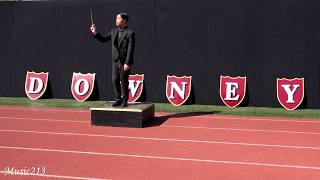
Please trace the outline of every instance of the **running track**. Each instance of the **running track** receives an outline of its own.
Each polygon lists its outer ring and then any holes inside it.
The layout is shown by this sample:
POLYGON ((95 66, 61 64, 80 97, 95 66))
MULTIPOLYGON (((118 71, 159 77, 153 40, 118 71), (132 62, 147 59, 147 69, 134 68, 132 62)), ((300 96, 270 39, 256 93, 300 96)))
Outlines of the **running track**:
POLYGON ((238 117, 232 116, 221 116, 209 114, 179 114, 173 115, 161 113, 156 114, 157 118, 144 129, 90 126, 90 110, 29 108, 0 106, 0 152, 1 156, 0 169, 0 179, 139 179, 155 180, 172 179, 186 179, 267 180, 320 180, 320 121, 299 119, 238 117), (6 168, 25 169, 39 168, 40 175, 5 175, 6 168))

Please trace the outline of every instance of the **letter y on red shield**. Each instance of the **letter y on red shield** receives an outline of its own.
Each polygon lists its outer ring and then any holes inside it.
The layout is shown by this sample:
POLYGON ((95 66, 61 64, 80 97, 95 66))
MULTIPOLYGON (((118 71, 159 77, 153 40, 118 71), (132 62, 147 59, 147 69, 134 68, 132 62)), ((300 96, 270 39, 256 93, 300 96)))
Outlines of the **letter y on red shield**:
POLYGON ((191 92, 191 84, 192 76, 188 76, 178 77, 174 75, 172 76, 167 75, 166 90, 166 96, 170 103, 175 106, 179 106, 186 102, 186 101, 189 97, 191 92))
POLYGON ((277 78, 277 97, 279 102, 285 109, 289 110, 293 110, 297 108, 302 102, 304 97, 304 78, 297 78, 291 79, 281 78, 277 78))
POLYGON ((138 100, 142 93, 143 89, 144 74, 138 75, 140 74, 136 74, 134 75, 129 75, 129 94, 128 101, 131 102, 136 102, 134 101, 138 100))
POLYGON ((47 87, 48 77, 48 71, 47 73, 41 72, 42 73, 31 72, 27 71, 27 73, 25 83, 25 92, 28 97, 32 100, 35 100, 41 97, 44 93, 47 87))
POLYGON ((222 76, 221 74, 220 79, 220 95, 221 99, 224 103, 226 105, 231 108, 233 108, 239 105, 243 100, 245 96, 246 92, 246 77, 239 77, 241 76, 236 77, 222 76))
POLYGON ((89 98, 93 90, 94 86, 95 77, 95 73, 86 73, 88 74, 76 73, 74 72, 73 74, 71 88, 72 94, 75 99, 80 102, 82 102, 89 98))

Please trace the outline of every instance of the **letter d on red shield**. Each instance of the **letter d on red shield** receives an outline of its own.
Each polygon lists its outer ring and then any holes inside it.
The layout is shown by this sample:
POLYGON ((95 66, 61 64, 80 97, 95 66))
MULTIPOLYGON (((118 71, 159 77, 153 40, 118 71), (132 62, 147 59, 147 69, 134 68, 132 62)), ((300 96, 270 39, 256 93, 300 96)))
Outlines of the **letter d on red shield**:
POLYGON ((41 72, 42 73, 31 72, 27 71, 27 73, 25 83, 25 92, 28 97, 32 100, 35 100, 41 97, 44 93, 47 87, 48 75, 50 73, 46 72, 47 73, 41 72))
POLYGON ((74 72, 73 74, 71 88, 72 94, 75 99, 80 102, 82 102, 88 99, 92 93, 93 92, 95 77, 95 73, 86 73, 88 74, 76 73, 74 72))

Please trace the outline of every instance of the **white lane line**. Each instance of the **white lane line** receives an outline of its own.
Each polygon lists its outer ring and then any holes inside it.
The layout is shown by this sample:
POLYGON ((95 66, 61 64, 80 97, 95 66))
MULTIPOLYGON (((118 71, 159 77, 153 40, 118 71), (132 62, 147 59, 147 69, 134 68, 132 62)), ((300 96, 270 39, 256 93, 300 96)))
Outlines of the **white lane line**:
POLYGON ((155 159, 168 160, 189 161, 195 162, 214 163, 230 164, 245 165, 257 166, 274 167, 288 168, 305 169, 316 170, 320 170, 320 167, 312 166, 293 165, 283 164, 260 163, 249 162, 229 161, 205 159, 183 158, 179 157, 175 157, 153 156, 149 156, 133 154, 129 154, 109 153, 98 152, 80 151, 67 150, 53 149, 33 148, 31 147, 20 147, 4 146, 0 146, 0 149, 5 149, 24 150, 33 151, 54 152, 64 153, 81 154, 91 155, 110 156, 116 156, 123 157, 140 158, 155 159))
POLYGON ((272 130, 254 129, 250 129, 232 128, 218 128, 210 127, 192 126, 187 126, 169 125, 160 125, 161 127, 178 128, 196 129, 200 129, 215 130, 233 131, 241 131, 258 132, 276 133, 281 133, 298 134, 303 134, 316 135, 320 135, 320 132, 316 132, 300 131, 292 131, 276 130, 272 130))
POLYGON ((313 119, 315 120, 309 119, 302 120, 300 119, 299 121, 299 118, 294 118, 290 119, 284 118, 276 118, 278 117, 270 118, 262 118, 244 117, 235 117, 217 116, 219 115, 213 116, 204 115, 202 116, 193 116, 196 117, 208 119, 216 119, 223 120, 227 119, 232 120, 237 120, 254 121, 263 121, 280 122, 285 122, 302 123, 320 123, 320 120, 318 119, 313 119))
POLYGON ((0 105, 0 110, 18 110, 35 111, 45 111, 62 112, 75 112, 88 113, 90 112, 89 108, 88 110, 83 109, 85 110, 79 109, 57 109, 45 108, 25 107, 1 107, 0 105))
POLYGON ((0 117, 0 119, 8 119, 23 120, 38 121, 47 121, 56 122, 54 121, 59 122, 67 122, 82 123, 86 123, 90 122, 90 120, 86 121, 79 121, 63 119, 56 119, 40 118, 32 118, 16 117, 8 117, 2 116, 4 117, 0 117))
MULTIPOLYGON (((274 117, 267 118, 242 117, 237 117, 218 115, 204 115, 200 116, 192 116, 194 117, 198 117, 212 119, 223 119, 240 120, 259 121, 267 121, 282 122, 286 122, 305 123, 320 123, 320 120, 314 119, 308 119, 294 118, 290 119, 282 117, 274 117)), ((34 110, 60 112, 71 112, 90 113, 90 110, 88 109, 75 109, 77 110, 71 109, 57 109, 43 108, 39 108, 29 107, 31 108, 25 107, 14 107, 2 106, 2 108, 0 104, 0 110, 2 109, 15 110, 34 110)), ((156 116, 157 117, 167 116, 173 114, 168 114, 164 115, 156 116)), ((159 113, 156 112, 155 114, 162 114, 161 112, 159 113)))
POLYGON ((286 145, 268 144, 248 143, 235 142, 215 141, 192 140, 190 139, 182 139, 162 138, 145 137, 129 136, 125 136, 107 135, 91 134, 73 133, 69 133, 63 132, 65 133, 57 132, 44 132, 36 131, 16 130, 12 130, 0 129, 0 132, 4 132, 23 133, 46 134, 53 135, 60 135, 75 136, 96 137, 109 138, 130 139, 141 140, 162 141, 180 142, 191 143, 196 143, 213 144, 232 145, 251 146, 266 147, 270 147, 296 149, 320 150, 320 147, 304 146, 296 146, 286 145))
POLYGON ((23 177, 24 176, 32 176, 54 178, 64 179, 68 179, 85 180, 111 180, 109 179, 97 178, 89 177, 85 177, 69 176, 56 175, 48 174, 26 174, 11 172, 12 173, 5 171, 0 171, 1 175, 2 173, 4 177, 17 176, 23 177))
MULTIPOLYGON (((192 126, 184 126, 172 125, 168 125, 162 124, 164 125, 160 125, 160 127, 177 128, 197 129, 199 129, 216 130, 233 131, 241 131, 256 132, 275 133, 280 133, 299 134, 305 134, 316 135, 320 135, 320 132, 316 132, 300 131, 293 131, 275 130, 256 129, 251 129, 233 128, 218 128, 210 127, 192 126)), ((86 124, 91 122, 89 121, 79 121, 69 120, 47 119, 42 119, 24 118, 6 117, 0 117, 0 119, 11 119, 35 121, 45 121, 56 122, 54 121, 61 122, 82 123, 86 124)))

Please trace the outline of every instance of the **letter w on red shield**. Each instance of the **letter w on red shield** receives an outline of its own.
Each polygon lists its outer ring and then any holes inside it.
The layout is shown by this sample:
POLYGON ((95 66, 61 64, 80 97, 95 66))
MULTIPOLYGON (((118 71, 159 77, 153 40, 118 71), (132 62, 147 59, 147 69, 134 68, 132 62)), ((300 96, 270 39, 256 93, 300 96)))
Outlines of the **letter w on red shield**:
POLYGON ((277 97, 279 102, 285 109, 289 110, 293 110, 297 108, 302 102, 304 97, 304 78, 297 78, 291 79, 281 78, 277 78, 277 97))
POLYGON ((128 101, 131 102, 136 102, 134 101, 138 100, 142 93, 143 89, 144 74, 138 75, 140 74, 136 74, 134 75, 129 75, 129 94, 128 101))
POLYGON ((224 103, 226 105, 231 108, 233 108, 239 105, 243 100, 245 96, 246 92, 246 77, 242 77, 238 76, 239 77, 220 76, 220 95, 221 99, 224 103))
POLYGON ((71 88, 72 94, 75 99, 80 102, 82 102, 89 98, 93 90, 94 86, 95 77, 95 73, 86 73, 88 74, 76 73, 74 72, 73 74, 71 88))
POLYGON ((47 73, 41 72, 42 73, 31 72, 27 71, 27 73, 25 83, 25 92, 28 97, 32 100, 35 100, 41 97, 44 93, 47 87, 48 75, 48 71, 47 73))
POLYGON ((166 96, 170 103, 174 105, 175 106, 179 106, 186 102, 186 101, 190 95, 191 89, 191 84, 192 76, 185 76, 181 77, 171 76, 167 75, 166 90, 166 96))

